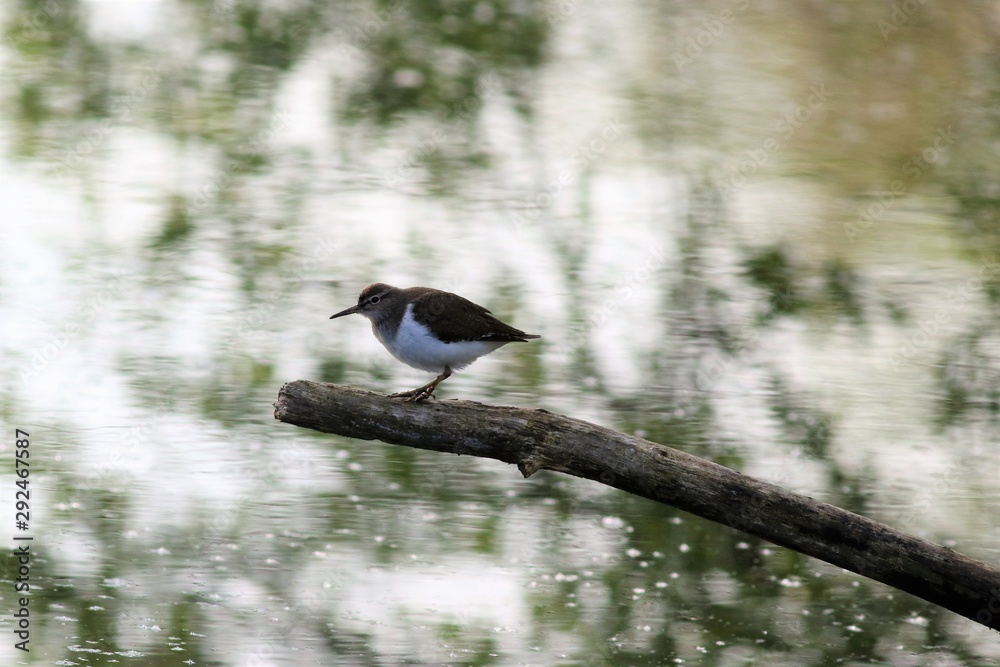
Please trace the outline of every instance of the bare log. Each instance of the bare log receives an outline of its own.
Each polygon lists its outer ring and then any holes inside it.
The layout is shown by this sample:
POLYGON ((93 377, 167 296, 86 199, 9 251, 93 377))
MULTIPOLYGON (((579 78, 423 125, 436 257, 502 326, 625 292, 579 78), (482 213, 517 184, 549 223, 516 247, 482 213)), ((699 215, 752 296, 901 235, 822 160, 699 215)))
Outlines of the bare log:
POLYGON ((490 458, 517 465, 525 478, 540 470, 556 471, 599 482, 709 519, 884 583, 995 629, 1000 629, 1000 569, 854 513, 811 499, 690 454, 593 424, 542 410, 495 406, 460 400, 407 403, 355 388, 300 380, 282 386, 275 408, 275 419, 306 428, 351 437, 462 455, 490 458))

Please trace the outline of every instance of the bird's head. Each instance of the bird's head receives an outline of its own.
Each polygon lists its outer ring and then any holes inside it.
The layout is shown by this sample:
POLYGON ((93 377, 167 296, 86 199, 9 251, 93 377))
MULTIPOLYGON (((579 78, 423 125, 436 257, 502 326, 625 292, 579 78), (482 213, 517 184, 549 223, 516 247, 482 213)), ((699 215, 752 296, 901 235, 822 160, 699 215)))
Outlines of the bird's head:
POLYGON ((375 283, 365 288, 358 297, 358 303, 331 316, 332 319, 356 313, 364 316, 370 320, 375 321, 382 319, 403 297, 401 289, 382 283, 375 283))

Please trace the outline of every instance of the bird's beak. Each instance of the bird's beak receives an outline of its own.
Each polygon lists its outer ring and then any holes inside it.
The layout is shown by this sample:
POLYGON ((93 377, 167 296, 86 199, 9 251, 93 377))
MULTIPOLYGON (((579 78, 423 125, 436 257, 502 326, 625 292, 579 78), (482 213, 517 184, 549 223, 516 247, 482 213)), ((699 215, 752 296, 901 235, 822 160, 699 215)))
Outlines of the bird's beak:
POLYGON ((332 319, 360 312, 361 306, 359 305, 354 305, 331 316, 330 319, 332 319))

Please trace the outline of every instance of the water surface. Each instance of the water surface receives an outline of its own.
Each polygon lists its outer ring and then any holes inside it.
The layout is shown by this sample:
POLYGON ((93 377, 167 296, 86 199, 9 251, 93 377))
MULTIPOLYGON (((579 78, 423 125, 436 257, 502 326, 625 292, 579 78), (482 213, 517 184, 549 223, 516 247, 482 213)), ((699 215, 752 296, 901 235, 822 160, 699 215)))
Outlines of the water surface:
POLYGON ((542 340, 499 350, 441 385, 440 396, 550 409, 661 442, 863 514, 990 562, 1000 562, 997 426, 998 166, 996 10, 987 3, 903 5, 851 2, 439 3, 5 0, 2 5, 0 309, 4 483, 0 511, 13 546, 15 427, 31 433, 31 653, 14 649, 15 560, 5 560, 0 650, 5 664, 136 665, 987 665, 1000 660, 996 634, 906 594, 696 517, 592 483, 544 471, 525 481, 510 465, 312 433, 273 421, 271 406, 283 381, 306 378, 398 392, 430 379, 391 360, 360 317, 328 321, 370 282, 432 286, 461 293, 542 340))

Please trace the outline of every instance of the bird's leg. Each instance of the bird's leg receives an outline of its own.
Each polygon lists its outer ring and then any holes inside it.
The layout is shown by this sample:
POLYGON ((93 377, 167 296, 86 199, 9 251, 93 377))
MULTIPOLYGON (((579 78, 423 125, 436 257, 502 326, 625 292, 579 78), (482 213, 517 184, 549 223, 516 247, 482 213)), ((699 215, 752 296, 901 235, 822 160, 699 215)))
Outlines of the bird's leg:
POLYGON ((443 372, 432 381, 424 385, 413 390, 391 394, 386 397, 392 398, 403 398, 408 402, 417 402, 432 397, 434 391, 439 383, 451 376, 452 372, 450 368, 446 366, 443 372))

